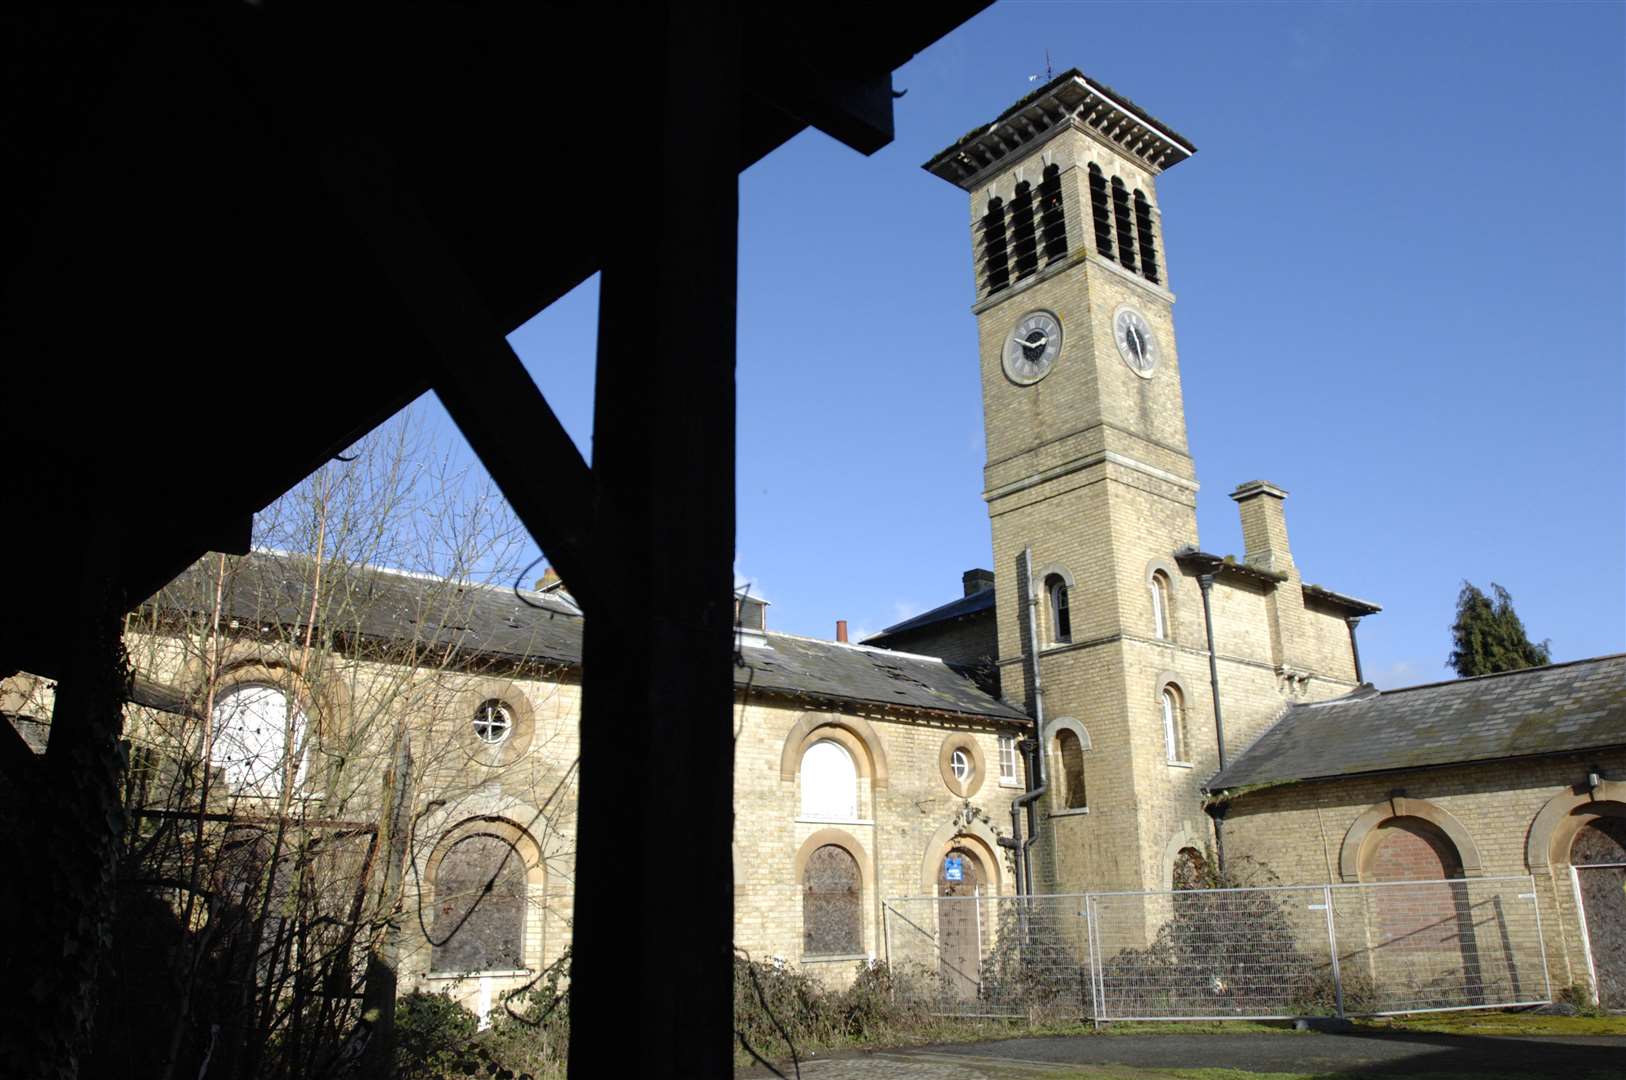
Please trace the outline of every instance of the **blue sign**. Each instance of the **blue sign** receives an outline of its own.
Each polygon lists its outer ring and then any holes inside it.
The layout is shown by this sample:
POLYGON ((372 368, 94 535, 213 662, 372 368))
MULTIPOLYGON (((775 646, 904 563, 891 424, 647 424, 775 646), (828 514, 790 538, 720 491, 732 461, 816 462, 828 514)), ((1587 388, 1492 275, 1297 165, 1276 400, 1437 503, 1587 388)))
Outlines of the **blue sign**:
POLYGON ((951 855, 945 858, 944 871, 945 880, 951 882, 959 882, 964 880, 964 873, 963 858, 951 855))

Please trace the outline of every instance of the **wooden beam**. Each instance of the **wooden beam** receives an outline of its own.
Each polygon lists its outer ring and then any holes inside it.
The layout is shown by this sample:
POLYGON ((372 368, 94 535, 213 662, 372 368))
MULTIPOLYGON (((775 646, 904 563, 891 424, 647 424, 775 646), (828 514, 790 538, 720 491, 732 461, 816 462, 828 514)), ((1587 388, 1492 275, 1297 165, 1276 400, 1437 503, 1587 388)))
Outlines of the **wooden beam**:
POLYGON ((648 73, 661 91, 646 109, 637 168, 613 170, 618 196, 641 211, 621 224, 601 279, 595 414, 596 556, 599 589, 585 605, 580 774, 571 991, 570 1076, 621 1073, 646 1079, 732 1076, 733 564, 736 414, 734 381, 738 223, 739 28, 733 16, 709 3, 665 8, 665 38, 622 64, 648 73), (627 1038, 627 1017, 638 1017, 638 1037, 627 1038))
POLYGON ((373 249, 380 265, 431 347, 433 389, 515 511, 578 600, 584 603, 596 588, 589 551, 591 476, 586 462, 412 193, 402 185, 388 153, 374 141, 359 141, 352 146, 328 150, 323 163, 328 182, 373 249))

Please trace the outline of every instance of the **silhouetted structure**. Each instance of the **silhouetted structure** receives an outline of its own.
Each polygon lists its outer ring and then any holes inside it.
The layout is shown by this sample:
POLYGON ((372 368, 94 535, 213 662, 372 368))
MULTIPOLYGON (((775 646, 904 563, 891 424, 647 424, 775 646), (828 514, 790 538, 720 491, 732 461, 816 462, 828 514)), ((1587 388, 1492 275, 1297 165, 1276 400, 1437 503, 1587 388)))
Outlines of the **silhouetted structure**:
POLYGON ((5 798, 31 807, 32 832, 5 837, 11 874, 3 962, 25 998, 6 1010, 0 1073, 71 1077, 95 1010, 89 991, 110 916, 112 842, 119 825, 120 616, 207 550, 245 551, 253 512, 414 397, 433 388, 588 613, 574 1003, 573 1067, 614 1054, 618 1069, 643 1076, 718 1075, 729 1066, 730 607, 692 604, 693 594, 728 596, 732 581, 737 173, 810 124, 869 154, 891 140, 891 70, 984 5, 955 1, 896 10, 852 3, 739 10, 706 4, 631 12, 596 6, 474 10, 439 3, 380 11, 245 4, 190 11, 14 14, 7 33, 0 164, 9 180, 0 233, 8 277, 3 310, 11 515, 0 546, 12 604, 0 633, 0 663, 61 681, 50 745, 39 759, 4 727, 5 798), (596 270, 602 277, 594 463, 589 470, 503 336, 596 270), (666 892, 658 910, 645 902, 668 857, 652 823, 685 821, 687 875, 708 886, 666 892), (636 786, 610 779, 612 746, 620 774, 642 774, 636 786), (639 1016, 640 1038, 622 1038, 627 1014, 639 1016))

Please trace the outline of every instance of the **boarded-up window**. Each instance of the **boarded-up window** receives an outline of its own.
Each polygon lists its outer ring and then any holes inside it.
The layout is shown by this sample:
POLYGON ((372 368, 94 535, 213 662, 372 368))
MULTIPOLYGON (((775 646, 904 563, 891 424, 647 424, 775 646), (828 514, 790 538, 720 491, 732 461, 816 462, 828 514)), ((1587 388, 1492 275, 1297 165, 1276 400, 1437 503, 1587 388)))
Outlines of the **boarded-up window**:
POLYGON ((1460 982, 1476 993, 1480 976, 1472 917, 1465 890, 1450 880, 1463 878, 1463 867, 1455 845, 1438 827, 1419 817, 1405 816, 1386 820, 1374 830, 1363 876, 1367 881, 1400 883, 1376 892, 1372 966, 1381 986, 1385 980, 1413 986, 1424 1003, 1431 1001, 1428 985, 1460 982))
POLYGON ((1056 734, 1056 745, 1061 764, 1062 782, 1061 796, 1063 804, 1068 809, 1087 808, 1084 756, 1082 743, 1075 732, 1064 729, 1056 734))
POLYGON ((481 833, 458 841, 446 852, 435 875, 432 970, 466 972, 523 968, 526 869, 520 854, 504 838, 481 833))
POLYGON ((851 854, 838 845, 825 845, 815 850, 808 859, 803 876, 803 953, 810 956, 854 955, 863 951, 860 917, 860 881, 858 865, 851 854))

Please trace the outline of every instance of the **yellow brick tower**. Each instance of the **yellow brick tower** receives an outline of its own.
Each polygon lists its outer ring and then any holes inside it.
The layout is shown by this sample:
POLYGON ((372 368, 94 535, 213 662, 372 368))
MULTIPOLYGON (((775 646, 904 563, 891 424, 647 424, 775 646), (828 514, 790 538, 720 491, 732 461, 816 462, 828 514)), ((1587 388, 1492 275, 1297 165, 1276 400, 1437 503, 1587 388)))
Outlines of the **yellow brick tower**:
POLYGON ((1202 620, 1195 583, 1176 567, 1173 552, 1196 544, 1195 471, 1189 451, 1155 178, 1195 152, 1187 141, 1126 99, 1076 71, 1070 70, 936 156, 925 168, 969 193, 987 449, 984 495, 991 519, 996 579, 999 660, 1004 696, 1043 710, 1049 779, 1034 888, 1041 890, 1168 888, 1170 854, 1207 841, 1194 760, 1211 760, 1198 745, 1209 700, 1205 670, 1174 655, 1175 621, 1202 620), (1031 668, 1036 643, 1042 693, 1033 694, 1031 668))

